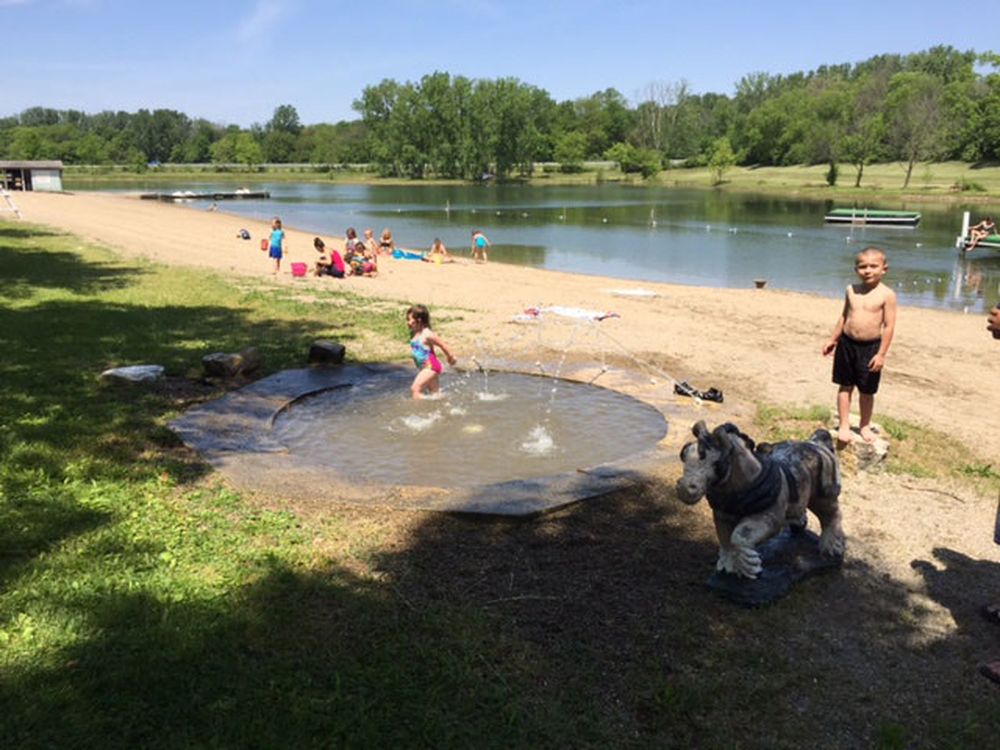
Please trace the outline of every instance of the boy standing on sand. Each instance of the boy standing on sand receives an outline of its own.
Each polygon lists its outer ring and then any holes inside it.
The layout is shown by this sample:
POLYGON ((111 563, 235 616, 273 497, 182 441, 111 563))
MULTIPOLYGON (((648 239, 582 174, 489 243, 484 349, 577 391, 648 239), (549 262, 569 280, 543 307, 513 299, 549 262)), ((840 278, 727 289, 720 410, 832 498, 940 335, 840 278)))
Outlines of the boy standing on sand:
POLYGON ((856 254, 855 271, 861 281, 846 287, 844 307, 831 336, 821 350, 826 357, 835 351, 832 381, 839 385, 837 407, 839 424, 838 439, 841 443, 849 443, 851 439, 849 418, 852 393, 856 386, 859 392, 860 434, 865 442, 872 443, 876 437, 871 425, 874 401, 886 355, 892 341, 896 319, 897 305, 895 293, 880 281, 889 270, 884 252, 874 247, 869 247, 856 254))

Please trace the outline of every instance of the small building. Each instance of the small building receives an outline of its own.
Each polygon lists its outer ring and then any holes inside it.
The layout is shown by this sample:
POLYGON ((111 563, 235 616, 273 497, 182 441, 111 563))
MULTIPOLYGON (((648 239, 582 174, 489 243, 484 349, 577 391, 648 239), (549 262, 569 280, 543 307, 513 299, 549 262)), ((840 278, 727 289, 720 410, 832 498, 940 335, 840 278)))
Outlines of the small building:
POLYGON ((62 191, 62 180, 63 164, 61 160, 45 161, 0 161, 0 186, 7 190, 62 191))

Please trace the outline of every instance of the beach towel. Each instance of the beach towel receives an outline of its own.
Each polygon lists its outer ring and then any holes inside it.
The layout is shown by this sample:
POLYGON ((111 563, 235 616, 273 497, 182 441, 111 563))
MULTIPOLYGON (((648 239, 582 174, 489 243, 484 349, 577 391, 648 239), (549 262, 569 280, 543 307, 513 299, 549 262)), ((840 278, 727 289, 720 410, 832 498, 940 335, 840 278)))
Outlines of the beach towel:
POLYGON ((422 254, 412 252, 399 249, 397 249, 392 252, 392 256, 394 259, 417 260, 422 260, 423 258, 422 254))
POLYGON ((549 306, 545 307, 532 307, 524 310, 524 314, 537 317, 545 313, 550 313, 559 316, 585 320, 602 321, 609 318, 617 318, 621 316, 614 312, 609 311, 605 312, 572 307, 556 306, 549 306))

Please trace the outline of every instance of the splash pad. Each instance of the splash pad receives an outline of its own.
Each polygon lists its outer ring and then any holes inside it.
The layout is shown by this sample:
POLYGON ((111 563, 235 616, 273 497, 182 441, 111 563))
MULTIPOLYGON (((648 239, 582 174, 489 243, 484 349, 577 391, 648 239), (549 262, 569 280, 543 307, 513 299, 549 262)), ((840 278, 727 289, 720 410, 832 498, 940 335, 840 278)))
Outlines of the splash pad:
POLYGON ((675 415, 701 405, 673 395, 671 378, 651 378, 639 368, 609 367, 603 355, 599 364, 587 355, 577 362, 567 357, 578 332, 597 323, 578 320, 548 363, 527 359, 514 340, 527 339, 528 352, 538 355, 537 327, 521 329, 499 347, 507 355, 501 361, 478 342, 470 370, 445 372, 440 397, 416 402, 408 397, 414 369, 397 365, 362 365, 283 371, 190 411, 170 425, 183 441, 241 488, 313 507, 342 504, 516 516, 529 516, 649 480, 677 461, 677 446, 667 425, 675 415))

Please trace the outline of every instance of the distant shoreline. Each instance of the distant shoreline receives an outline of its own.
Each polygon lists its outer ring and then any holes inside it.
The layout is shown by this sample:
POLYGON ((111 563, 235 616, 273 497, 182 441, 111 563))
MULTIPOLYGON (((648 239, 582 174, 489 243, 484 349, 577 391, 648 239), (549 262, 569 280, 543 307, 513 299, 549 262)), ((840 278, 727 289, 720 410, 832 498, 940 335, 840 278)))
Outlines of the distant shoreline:
MULTIPOLYGON (((726 172, 722 185, 713 185, 708 168, 675 168, 663 171, 647 181, 636 174, 624 174, 616 169, 597 169, 571 174, 538 170, 529 178, 508 180, 505 184, 567 186, 604 184, 618 184, 627 186, 718 190, 845 202, 864 201, 926 203, 1000 204, 1000 165, 982 165, 960 162, 922 163, 907 190, 902 189, 902 167, 897 163, 866 165, 861 188, 853 188, 854 172, 850 165, 842 165, 842 175, 835 188, 825 184, 826 165, 779 167, 735 167, 726 172)), ((472 186, 479 183, 450 179, 421 179, 383 178, 359 169, 336 169, 328 165, 251 167, 237 171, 229 168, 220 170, 207 165, 194 169, 178 169, 168 166, 140 172, 113 167, 66 167, 63 183, 68 191, 83 183, 125 184, 185 181, 196 182, 230 182, 234 183, 287 182, 382 185, 472 186)))

